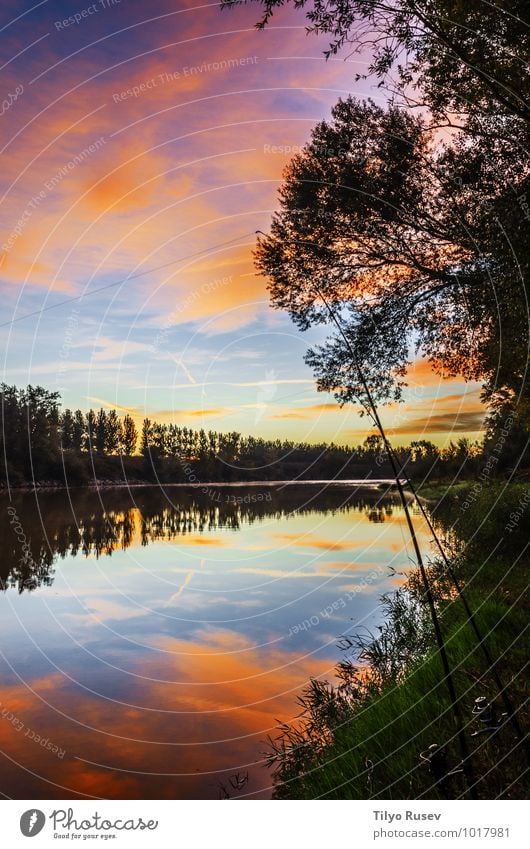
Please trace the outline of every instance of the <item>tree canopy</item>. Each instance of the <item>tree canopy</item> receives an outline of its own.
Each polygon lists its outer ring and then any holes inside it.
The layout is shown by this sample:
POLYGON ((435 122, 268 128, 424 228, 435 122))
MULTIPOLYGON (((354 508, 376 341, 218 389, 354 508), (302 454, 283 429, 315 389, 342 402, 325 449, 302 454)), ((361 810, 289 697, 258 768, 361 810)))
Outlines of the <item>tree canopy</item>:
POLYGON ((372 75, 388 94, 388 108, 350 97, 336 104, 330 119, 316 126, 309 142, 287 169, 269 236, 258 241, 257 266, 269 279, 273 305, 287 310, 301 328, 331 320, 325 302, 335 310, 350 344, 350 351, 339 333, 307 355, 323 389, 334 391, 340 401, 354 400, 362 391, 351 357, 352 347, 378 402, 399 399, 408 363, 415 347, 440 373, 484 381, 484 397, 493 411, 490 426, 511 407, 528 422, 530 405, 527 376, 529 342, 528 305, 530 202, 530 12, 527 0, 508 0, 498 5, 480 0, 282 0, 226 0, 225 7, 256 1, 264 10, 258 26, 265 27, 279 8, 291 5, 306 15, 309 31, 330 37, 326 55, 356 53, 366 60, 366 76, 372 75))
POLYGON ((530 123, 530 12, 527 0, 503 0, 502 4, 486 3, 482 0, 340 0, 224 0, 227 7, 256 2, 264 9, 257 26, 263 29, 280 7, 291 5, 305 12, 309 31, 329 36, 328 57, 344 48, 367 57, 367 73, 374 75, 394 93, 398 93, 410 103, 426 103, 433 114, 440 116, 450 113, 478 114, 491 113, 516 116, 530 123))
MULTIPOLYGON (((268 276, 273 305, 287 310, 302 330, 314 323, 331 321, 326 303, 337 312, 378 401, 398 399, 413 347, 444 374, 484 380, 490 393, 505 385, 517 394, 525 377, 528 345, 528 253, 525 208, 515 201, 528 187, 528 159, 523 157, 500 168, 506 154, 501 137, 495 146, 460 136, 447 146, 436 140, 422 117, 392 106, 385 108, 350 97, 336 104, 330 121, 322 122, 313 130, 310 141, 288 166, 280 193, 280 209, 273 217, 270 235, 258 241, 257 267, 268 276)), ((335 391, 342 402, 363 394, 342 337, 336 334, 323 346, 309 352, 308 359, 319 377, 321 388, 335 391)))

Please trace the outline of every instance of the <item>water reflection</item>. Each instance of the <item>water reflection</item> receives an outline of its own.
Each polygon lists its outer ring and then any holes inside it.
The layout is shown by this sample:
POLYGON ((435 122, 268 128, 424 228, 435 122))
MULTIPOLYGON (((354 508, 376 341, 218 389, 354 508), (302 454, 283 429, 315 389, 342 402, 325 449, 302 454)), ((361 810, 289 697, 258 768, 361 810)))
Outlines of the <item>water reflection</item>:
POLYGON ((278 719, 291 721, 298 711, 296 696, 310 676, 329 677, 339 656, 336 638, 358 624, 373 627, 380 621, 379 596, 396 582, 395 572, 409 568, 403 514, 394 496, 342 486, 335 488, 304 487, 200 490, 141 488, 128 492, 124 490, 28 493, 5 503, 0 530, 2 547, 0 633, 0 750, 4 756, 0 791, 15 798, 216 798, 220 795, 269 797, 269 775, 261 764, 265 738, 274 732, 278 719))
POLYGON ((354 503, 355 510, 364 512, 370 522, 381 523, 390 518, 398 503, 397 496, 367 488, 357 490, 338 485, 326 488, 293 486, 254 491, 250 489, 211 487, 191 490, 151 488, 65 491, 17 494, 10 502, 5 500, 4 510, 10 506, 18 523, 22 527, 26 545, 13 529, 14 522, 0 521, 0 540, 3 556, 0 566, 0 589, 17 588, 20 593, 53 583, 54 565, 57 557, 83 555, 108 556, 118 549, 124 550, 139 542, 143 545, 159 540, 170 540, 189 534, 204 534, 220 528, 238 531, 243 523, 250 525, 266 518, 279 520, 289 516, 316 513, 346 513, 354 503))

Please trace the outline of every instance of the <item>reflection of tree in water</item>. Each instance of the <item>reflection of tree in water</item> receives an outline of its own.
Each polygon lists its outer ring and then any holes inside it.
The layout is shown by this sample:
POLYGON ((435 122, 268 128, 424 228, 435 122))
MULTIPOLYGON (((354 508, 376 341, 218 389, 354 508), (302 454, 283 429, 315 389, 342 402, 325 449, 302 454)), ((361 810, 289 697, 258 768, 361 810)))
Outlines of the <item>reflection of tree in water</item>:
POLYGON ((0 543, 4 554, 0 566, 0 585, 3 589, 16 588, 21 592, 52 585, 55 559, 79 555, 94 557, 109 556, 115 551, 127 549, 135 540, 143 545, 159 540, 174 540, 186 535, 199 535, 220 529, 239 530, 242 525, 311 513, 327 513, 336 514, 352 511, 362 514, 372 522, 384 522, 398 503, 394 495, 370 490, 357 491, 342 487, 293 486, 261 489, 253 488, 214 488, 205 493, 200 490, 141 488, 130 490, 111 489, 98 492, 93 490, 65 491, 20 494, 5 506, 11 505, 15 509, 27 543, 25 554, 4 510, 4 518, 0 523, 0 543))
POLYGON ((393 515, 393 503, 379 503, 370 505, 365 508, 365 512, 369 521, 375 523, 384 523, 387 519, 393 515))

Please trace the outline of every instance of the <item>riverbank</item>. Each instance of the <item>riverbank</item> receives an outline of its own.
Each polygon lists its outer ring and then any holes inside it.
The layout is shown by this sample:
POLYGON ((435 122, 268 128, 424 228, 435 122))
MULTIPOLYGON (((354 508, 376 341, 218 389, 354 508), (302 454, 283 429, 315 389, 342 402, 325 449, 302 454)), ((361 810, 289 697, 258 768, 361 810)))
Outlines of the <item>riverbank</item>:
MULTIPOLYGON (((300 699, 305 712, 297 727, 282 727, 279 737, 271 742, 270 761, 275 768, 276 798, 369 798, 396 799, 457 797, 468 793, 461 772, 439 785, 425 760, 420 757, 433 743, 443 747, 448 769, 457 766, 461 756, 455 737, 455 724, 420 578, 414 570, 405 585, 384 600, 386 623, 376 636, 351 635, 339 644, 346 649, 344 660, 336 669, 337 679, 332 683, 312 681, 300 699)), ((493 484, 474 494, 471 484, 446 493, 434 515, 438 531, 444 533, 446 549, 452 551, 453 568, 461 582, 499 673, 524 726, 528 718, 523 711, 525 688, 522 674, 527 658, 524 634, 528 623, 523 601, 527 590, 528 536, 522 517, 528 503, 528 483, 493 484)), ((442 561, 433 561, 428 569, 464 721, 466 739, 470 750, 475 794, 480 798, 525 798, 527 790, 523 776, 527 764, 511 724, 502 719, 500 731, 475 734, 485 728, 472 712, 476 699, 483 696, 494 701, 498 715, 504 710, 496 684, 442 561)))
MULTIPOLYGON (((311 480, 217 481, 209 481, 193 483, 179 482, 154 483, 149 481, 135 480, 120 482, 109 480, 95 480, 87 484, 71 486, 51 481, 44 481, 33 484, 22 484, 11 488, 12 493, 23 492, 42 492, 65 491, 76 489, 91 491, 108 490, 123 490, 152 488, 161 489, 182 489, 192 491, 199 491, 207 495, 211 490, 234 489, 253 489, 260 488, 265 489, 312 486, 330 488, 363 489, 371 491, 384 493, 394 489, 394 482, 390 480, 378 479, 317 479, 311 480)), ((8 494, 10 490, 5 486, 0 486, 0 494, 8 494)))
POLYGON ((449 480, 445 481, 431 481, 427 480, 414 487, 417 493, 426 501, 432 504, 437 504, 446 499, 453 501, 465 492, 469 490, 473 482, 471 480, 461 481, 453 481, 449 480))

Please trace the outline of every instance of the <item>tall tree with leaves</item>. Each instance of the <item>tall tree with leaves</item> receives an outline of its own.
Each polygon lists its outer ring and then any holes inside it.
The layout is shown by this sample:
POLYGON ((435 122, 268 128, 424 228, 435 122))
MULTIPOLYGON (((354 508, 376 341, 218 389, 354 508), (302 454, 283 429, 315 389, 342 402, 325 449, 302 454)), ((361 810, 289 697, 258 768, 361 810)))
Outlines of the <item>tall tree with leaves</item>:
POLYGON ((122 453, 126 456, 131 456, 135 453, 138 437, 138 432, 134 421, 130 415, 126 414, 123 419, 122 423, 121 440, 121 446, 120 446, 122 453))
POLYGON ((116 411, 113 409, 107 413, 105 427, 105 454, 116 454, 119 450, 121 439, 121 423, 116 411))
MULTIPOLYGON (((448 148, 435 143, 422 119, 395 107, 384 108, 349 98, 332 109, 332 121, 319 123, 303 151, 289 164, 280 193, 280 210, 273 218, 270 235, 258 241, 257 266, 268 278, 274 307, 287 309, 300 328, 330 321, 329 306, 335 311, 378 402, 399 399, 413 346, 443 374, 483 380, 490 396, 503 384, 515 394, 528 390, 525 381, 528 358, 528 277, 529 257, 522 207, 510 205, 506 196, 506 177, 520 188, 526 186, 528 161, 506 162, 501 174, 498 164, 506 160, 502 139, 486 156, 481 144, 462 139, 448 148), (503 207, 509 208, 513 223, 509 234, 503 237, 500 217, 503 207)), ((364 387, 342 335, 336 333, 325 344, 310 351, 307 360, 316 372, 321 389, 335 392, 341 403, 362 396, 364 387)))
POLYGON ((75 451, 80 452, 88 449, 87 438, 87 427, 85 417, 82 411, 78 409, 74 414, 74 421, 72 427, 72 437, 73 447, 75 451))
MULTIPOLYGON (((420 293, 421 305, 417 318, 423 340, 429 339, 436 311, 442 320, 430 339, 431 358, 441 368, 485 379, 484 396, 492 411, 488 424, 490 429, 502 430, 508 409, 519 434, 528 433, 530 420, 528 303, 530 268, 528 234, 530 215, 530 8, 527 0, 506 0, 502 3, 487 3, 482 0, 294 0, 225 0, 224 7, 255 1, 264 9, 257 27, 264 28, 278 8, 291 5, 305 13, 311 32, 329 37, 327 56, 356 52, 367 64, 365 77, 373 76, 388 94, 392 107, 420 108, 429 129, 450 128, 444 156, 437 162, 436 184, 445 168, 445 194, 453 195, 453 208, 460 232, 449 241, 466 249, 470 240, 475 244, 464 264, 458 251, 451 269, 463 283, 459 296, 441 297, 438 303, 428 295, 431 309, 427 311, 424 291, 420 293)), ((381 346, 389 352, 378 325, 372 350, 375 359, 381 346)), ((327 349, 328 364, 332 368, 338 347, 327 349)), ((429 230, 422 236, 415 220, 412 229, 430 246, 429 230)), ((325 356, 324 351, 314 359, 316 369, 325 356)), ((404 358, 399 352, 394 365, 398 368, 404 358)), ((388 267, 386 254, 381 261, 388 267)))
POLYGON ((61 448, 64 450, 70 450, 74 448, 74 426, 75 420, 71 410, 65 409, 60 417, 60 430, 61 448))
POLYGON ((94 438, 94 447, 97 452, 102 454, 106 451, 107 429, 107 416, 106 411, 101 407, 96 416, 94 438))
POLYGON ((142 425, 140 452, 145 457, 150 456, 153 439, 153 424, 149 418, 144 418, 142 425))
POLYGON ((92 451, 96 450, 96 423, 97 417, 95 411, 90 408, 86 414, 86 445, 87 451, 93 452, 92 451))

